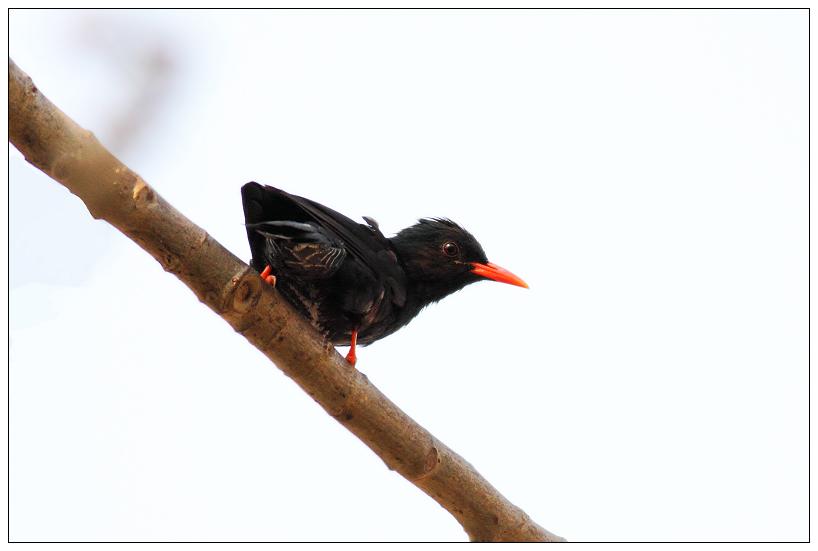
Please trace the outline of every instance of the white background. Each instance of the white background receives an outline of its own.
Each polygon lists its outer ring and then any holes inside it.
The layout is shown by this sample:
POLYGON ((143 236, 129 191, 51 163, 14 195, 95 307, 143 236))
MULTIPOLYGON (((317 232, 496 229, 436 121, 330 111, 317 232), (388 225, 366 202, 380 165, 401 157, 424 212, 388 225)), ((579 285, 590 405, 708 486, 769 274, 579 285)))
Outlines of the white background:
MULTIPOLYGON (((527 279, 531 290, 490 283, 475 284, 425 311, 409 327, 359 352, 359 368, 403 409, 473 464, 490 482, 543 526, 571 540, 806 540, 807 534, 807 11, 578 11, 497 12, 11 12, 10 55, 50 99, 96 135, 184 213, 242 258, 249 257, 238 190, 253 179, 313 198, 353 217, 373 215, 390 234, 424 216, 450 216, 477 235, 491 259, 527 279)), ((466 534, 444 510, 392 471, 141 250, 104 223, 93 221, 78 199, 34 169, 10 147, 10 536, 12 540, 464 540, 466 534)))

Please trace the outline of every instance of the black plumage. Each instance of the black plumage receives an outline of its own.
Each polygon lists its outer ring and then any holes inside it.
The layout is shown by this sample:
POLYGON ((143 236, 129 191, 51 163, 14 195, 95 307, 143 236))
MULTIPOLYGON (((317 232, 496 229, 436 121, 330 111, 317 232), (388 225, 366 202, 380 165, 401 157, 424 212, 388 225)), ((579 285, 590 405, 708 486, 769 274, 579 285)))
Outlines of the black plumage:
POLYGON ((260 272, 268 268, 276 277, 277 290, 336 345, 353 345, 350 360, 354 363, 354 343, 369 344, 398 330, 418 314, 422 308, 469 284, 486 278, 522 286, 527 286, 518 277, 488 262, 482 247, 472 235, 452 221, 445 219, 423 219, 391 238, 384 237, 373 218, 364 217, 366 224, 361 224, 319 203, 270 187, 251 182, 242 187, 242 195, 247 231, 252 254, 251 266, 260 272))

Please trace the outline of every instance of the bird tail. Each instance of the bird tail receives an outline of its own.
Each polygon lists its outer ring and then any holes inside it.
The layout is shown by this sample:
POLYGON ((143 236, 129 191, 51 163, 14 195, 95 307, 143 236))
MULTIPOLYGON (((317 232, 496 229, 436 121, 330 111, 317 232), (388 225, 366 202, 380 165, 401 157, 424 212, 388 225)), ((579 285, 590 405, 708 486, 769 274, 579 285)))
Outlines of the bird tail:
POLYGON ((257 226, 261 223, 271 219, 272 203, 275 199, 269 190, 276 189, 263 186, 255 182, 249 182, 241 188, 242 201, 245 218, 245 224, 252 255, 251 266, 260 272, 266 264, 265 257, 265 237, 256 230, 257 226))
POLYGON ((303 241, 320 241, 325 238, 314 233, 316 229, 310 217, 299 203, 306 200, 273 187, 259 184, 255 182, 249 182, 242 187, 241 192, 247 233, 252 255, 251 266, 260 272, 269 263, 268 237, 273 237, 303 241))

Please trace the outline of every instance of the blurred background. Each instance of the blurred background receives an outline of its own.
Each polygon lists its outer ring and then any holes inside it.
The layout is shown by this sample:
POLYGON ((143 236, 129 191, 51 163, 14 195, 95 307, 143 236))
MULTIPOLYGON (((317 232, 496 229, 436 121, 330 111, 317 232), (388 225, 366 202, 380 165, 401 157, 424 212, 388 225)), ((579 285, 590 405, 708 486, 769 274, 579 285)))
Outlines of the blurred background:
MULTIPOLYGON (((428 309, 406 329, 359 352, 358 367, 400 407, 473 464, 490 482, 544 527, 573 541, 693 541, 802 540, 808 539, 808 169, 807 10, 275 11, 10 11, 10 56, 54 103, 85 127, 180 210, 240 257, 249 258, 238 189, 251 179, 318 200, 352 217, 374 216, 389 235, 423 216, 450 216, 475 234, 491 259, 526 279, 532 289, 476 284, 428 309)), ((103 222, 94 221, 77 198, 33 168, 10 145, 10 540, 225 541, 465 540, 465 533, 443 509, 392 471, 137 246, 103 222)))

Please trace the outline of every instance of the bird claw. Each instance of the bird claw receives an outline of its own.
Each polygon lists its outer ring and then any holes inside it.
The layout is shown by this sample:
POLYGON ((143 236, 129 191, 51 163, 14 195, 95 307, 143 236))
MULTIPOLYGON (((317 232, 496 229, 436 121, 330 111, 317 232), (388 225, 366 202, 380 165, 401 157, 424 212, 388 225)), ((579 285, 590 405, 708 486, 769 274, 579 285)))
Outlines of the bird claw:
POLYGON ((351 334, 350 343, 350 349, 345 359, 349 363, 354 367, 357 361, 356 350, 357 339, 358 331, 354 329, 351 334))
POLYGON ((271 268, 268 264, 261 273, 260 275, 263 280, 274 287, 276 286, 277 280, 276 276, 271 273, 272 272, 271 268))

